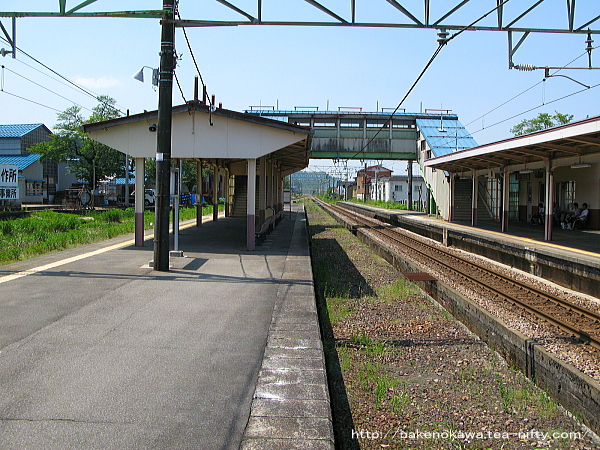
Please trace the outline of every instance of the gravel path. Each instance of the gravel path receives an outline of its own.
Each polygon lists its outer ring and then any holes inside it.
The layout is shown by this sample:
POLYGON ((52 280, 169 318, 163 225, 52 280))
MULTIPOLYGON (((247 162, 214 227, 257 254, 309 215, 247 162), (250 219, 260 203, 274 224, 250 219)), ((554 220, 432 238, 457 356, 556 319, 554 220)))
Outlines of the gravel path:
MULTIPOLYGON (((520 373, 512 370, 481 341, 410 283, 403 281, 399 273, 317 207, 307 204, 307 210, 317 292, 324 298, 335 355, 339 363, 350 409, 350 427, 337 427, 337 448, 394 449, 408 448, 429 449, 552 449, 587 449, 600 448, 589 433, 520 373)), ((344 411, 334 410, 334 421, 342 424, 344 411)))

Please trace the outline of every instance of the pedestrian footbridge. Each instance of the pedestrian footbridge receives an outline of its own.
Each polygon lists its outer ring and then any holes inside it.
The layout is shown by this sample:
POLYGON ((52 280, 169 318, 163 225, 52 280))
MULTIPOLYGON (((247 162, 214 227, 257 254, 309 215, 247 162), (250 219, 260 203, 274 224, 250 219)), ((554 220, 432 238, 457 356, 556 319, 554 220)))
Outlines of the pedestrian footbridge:
MULTIPOLYGON (((455 142, 458 147, 451 150, 463 149, 463 139, 467 133, 456 115, 446 110, 427 110, 423 113, 408 113, 403 110, 395 111, 365 112, 353 110, 328 111, 310 110, 299 107, 293 111, 283 111, 261 107, 257 109, 253 106, 247 113, 282 121, 292 124, 310 127, 314 132, 309 158, 318 159, 392 160, 417 160, 418 144, 419 140, 425 138, 420 134, 427 134, 427 139, 433 141, 455 142)), ((470 148, 474 144, 469 142, 464 148, 470 148)))

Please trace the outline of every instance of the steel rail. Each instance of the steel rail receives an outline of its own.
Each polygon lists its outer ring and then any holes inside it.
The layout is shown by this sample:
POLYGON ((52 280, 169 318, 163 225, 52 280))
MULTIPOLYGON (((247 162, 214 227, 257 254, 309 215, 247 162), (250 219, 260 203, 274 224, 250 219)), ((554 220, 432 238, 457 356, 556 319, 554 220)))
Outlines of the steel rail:
POLYGON ((442 249, 430 246, 417 239, 413 238, 391 225, 346 209, 323 202, 317 199, 316 201, 323 209, 333 211, 355 225, 368 227, 371 231, 398 245, 408 248, 410 252, 417 253, 417 260, 426 258, 428 263, 441 267, 443 271, 449 271, 454 275, 475 284, 491 293, 495 296, 532 313, 566 332, 575 336, 581 341, 600 349, 600 316, 592 311, 546 293, 529 284, 506 277, 494 270, 485 268, 457 256, 442 249), (494 287, 489 277, 504 285, 494 287), (586 322, 585 327, 577 326, 577 321, 586 322), (449 259, 454 264, 442 260, 449 259), (506 292, 514 289, 518 292, 506 292), (569 318, 560 318, 565 315, 569 318), (573 316, 577 313, 580 317, 573 316), (560 307, 560 311, 555 310, 560 307))

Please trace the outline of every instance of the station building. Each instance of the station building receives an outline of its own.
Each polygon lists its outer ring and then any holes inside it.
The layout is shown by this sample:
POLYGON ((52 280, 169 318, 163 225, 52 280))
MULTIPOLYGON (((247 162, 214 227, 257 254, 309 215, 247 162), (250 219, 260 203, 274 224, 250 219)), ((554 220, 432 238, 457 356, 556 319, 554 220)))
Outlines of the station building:
MULTIPOLYGON (((220 108, 210 107, 198 101, 172 107, 171 158, 175 170, 182 159, 197 163, 199 177, 197 185, 202 187, 201 170, 202 166, 212 166, 214 173, 212 191, 213 203, 217 204, 219 198, 225 198, 225 215, 247 217, 247 248, 253 251, 257 238, 273 227, 283 214, 284 177, 306 168, 308 164, 312 133, 310 128, 220 108)), ((84 130, 91 138, 136 159, 136 196, 135 200, 136 220, 136 245, 143 245, 143 227, 144 159, 158 157, 157 152, 157 128, 158 110, 85 125, 84 130)), ((219 211, 215 207, 213 220, 217 220, 219 211)), ((196 221, 201 224, 201 207, 196 221)))
POLYGON ((441 138, 436 143, 445 145, 440 153, 434 146, 436 142, 430 135, 421 139, 419 147, 419 162, 435 199, 435 213, 445 220, 468 222, 475 226, 481 220, 498 221, 502 230, 507 232, 510 222, 529 221, 540 212, 538 208, 540 204, 544 207, 545 240, 551 240, 553 226, 557 226, 557 221, 552 219, 553 207, 560 212, 573 210, 573 203, 588 203, 589 215, 585 227, 595 230, 600 229, 600 116, 569 124, 485 145, 462 148, 461 143, 468 143, 470 136, 456 136, 457 151, 450 151, 452 138, 441 138))

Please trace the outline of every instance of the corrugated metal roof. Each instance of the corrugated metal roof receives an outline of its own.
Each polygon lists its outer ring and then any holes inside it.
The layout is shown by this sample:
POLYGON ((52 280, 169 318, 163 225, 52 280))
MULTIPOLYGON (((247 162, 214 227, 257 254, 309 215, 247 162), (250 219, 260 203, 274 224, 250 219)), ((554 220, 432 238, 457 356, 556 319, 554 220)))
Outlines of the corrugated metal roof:
POLYGON ((0 125, 0 138, 18 138, 23 136, 43 125, 41 122, 36 124, 16 124, 0 125))
POLYGON ((21 171, 28 167, 43 156, 39 154, 28 154, 26 155, 18 155, 4 156, 0 156, 0 164, 18 165, 18 171, 21 171))
POLYGON ((417 118, 416 121, 417 126, 425 138, 435 157, 446 155, 454 152, 471 148, 477 146, 477 143, 460 122, 457 118, 448 118, 441 120, 439 118, 433 119, 417 118))

